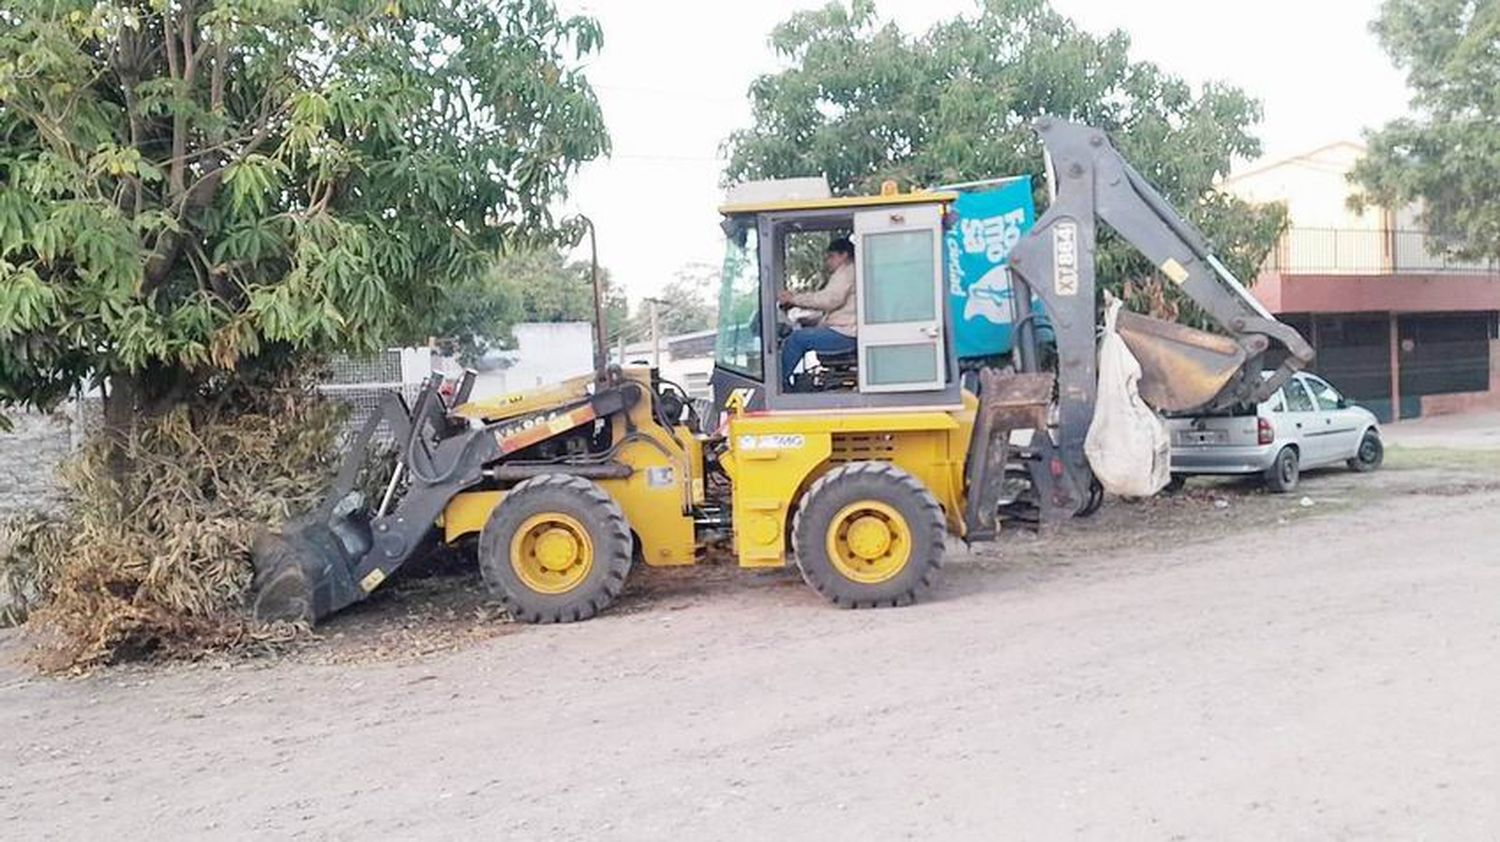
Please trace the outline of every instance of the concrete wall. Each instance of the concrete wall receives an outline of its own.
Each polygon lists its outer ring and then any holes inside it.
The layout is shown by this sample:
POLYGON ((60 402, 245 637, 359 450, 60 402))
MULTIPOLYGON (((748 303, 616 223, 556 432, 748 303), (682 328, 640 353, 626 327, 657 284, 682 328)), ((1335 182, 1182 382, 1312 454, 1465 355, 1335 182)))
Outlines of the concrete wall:
POLYGON ((59 467, 72 451, 74 440, 71 408, 65 407, 52 414, 14 412, 6 413, 15 426, 11 432, 0 434, 0 517, 31 510, 55 508, 62 500, 56 476, 59 467))
POLYGON ((1409 274, 1379 276, 1264 273, 1253 288, 1257 298, 1274 313, 1360 313, 1373 312, 1428 313, 1500 310, 1500 274, 1480 275, 1431 275, 1409 274))
POLYGON ((1232 175, 1221 184, 1224 190, 1245 200, 1258 203, 1285 202, 1292 222, 1295 227, 1351 230, 1383 230, 1386 220, 1382 210, 1371 208, 1357 214, 1346 205, 1352 189, 1345 176, 1364 153, 1364 148, 1356 143, 1344 142, 1330 145, 1293 158, 1254 166, 1239 174, 1232 175))
POLYGON ((472 396, 480 398, 533 389, 593 371, 593 342, 592 325, 584 322, 564 323, 524 323, 514 326, 513 332, 518 348, 503 355, 508 363, 505 367, 479 373, 472 396))

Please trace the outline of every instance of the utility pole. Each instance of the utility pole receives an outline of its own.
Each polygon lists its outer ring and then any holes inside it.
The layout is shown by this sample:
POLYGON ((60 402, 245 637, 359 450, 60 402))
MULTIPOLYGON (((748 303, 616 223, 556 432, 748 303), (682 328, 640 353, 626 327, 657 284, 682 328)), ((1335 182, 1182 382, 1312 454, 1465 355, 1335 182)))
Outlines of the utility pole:
POLYGON ((659 306, 662 302, 656 298, 645 298, 650 308, 650 330, 653 353, 653 368, 660 369, 661 363, 661 355, 659 321, 659 306))

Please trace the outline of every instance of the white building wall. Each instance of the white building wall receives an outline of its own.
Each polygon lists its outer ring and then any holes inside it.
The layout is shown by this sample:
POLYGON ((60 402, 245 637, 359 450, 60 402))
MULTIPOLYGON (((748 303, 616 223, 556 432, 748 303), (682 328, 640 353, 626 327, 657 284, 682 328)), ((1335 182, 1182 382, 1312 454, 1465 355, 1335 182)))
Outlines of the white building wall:
POLYGON ((1385 213, 1379 208, 1368 208, 1358 213, 1348 207, 1348 199, 1354 191, 1348 180, 1348 174, 1366 150, 1362 146, 1348 141, 1331 145, 1297 157, 1247 170, 1224 181, 1223 189, 1247 201, 1259 203, 1284 202, 1287 206, 1294 227, 1351 230, 1381 230, 1386 227, 1385 213))
MULTIPOLYGON (((682 387, 690 397, 708 399, 712 397, 709 382, 714 366, 714 358, 711 352, 699 356, 677 357, 672 354, 671 347, 674 341, 687 337, 698 337, 704 334, 696 333, 677 336, 663 337, 660 346, 660 377, 682 387)), ((625 345, 623 359, 619 347, 611 348, 609 358, 612 363, 628 365, 651 365, 656 357, 655 349, 650 341, 644 341, 625 345)))
POLYGON ((593 371, 592 326, 586 322, 563 323, 521 323, 512 329, 518 347, 505 355, 509 365, 478 374, 472 397, 479 398, 533 389, 593 371))

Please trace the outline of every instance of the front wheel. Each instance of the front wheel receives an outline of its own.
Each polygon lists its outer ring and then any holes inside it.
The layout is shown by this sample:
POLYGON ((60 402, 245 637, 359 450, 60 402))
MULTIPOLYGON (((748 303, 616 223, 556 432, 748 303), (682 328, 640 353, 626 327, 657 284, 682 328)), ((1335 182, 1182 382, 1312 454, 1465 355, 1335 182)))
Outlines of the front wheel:
POLYGON ((1355 456, 1347 461, 1349 468, 1356 472, 1370 472, 1379 468, 1383 462, 1383 443, 1378 433, 1373 429, 1365 432, 1355 456))
POLYGON ((910 474, 886 462, 860 462, 833 469, 815 482, 804 496, 792 528, 798 566, 806 583, 836 605, 849 608, 909 605, 929 587, 943 555, 945 526, 942 508, 922 484, 910 474))
POLYGON ((1287 493, 1293 490, 1297 485, 1300 473, 1300 464, 1297 451, 1291 447, 1284 447, 1277 455, 1271 466, 1264 473, 1265 481, 1268 488, 1277 493, 1287 493))
POLYGON ((515 486, 494 510, 481 533, 478 557, 481 572, 488 589, 517 621, 531 623, 569 622, 590 618, 610 604, 621 592, 632 562, 633 542, 628 524, 618 504, 593 482, 575 476, 554 474, 534 477, 515 486))

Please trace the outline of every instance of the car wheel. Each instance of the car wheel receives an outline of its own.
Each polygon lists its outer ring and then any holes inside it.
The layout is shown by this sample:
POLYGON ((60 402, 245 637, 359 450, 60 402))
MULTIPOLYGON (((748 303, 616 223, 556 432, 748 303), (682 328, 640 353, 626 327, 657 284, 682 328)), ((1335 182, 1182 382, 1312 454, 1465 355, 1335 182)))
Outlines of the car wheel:
POLYGON ((1185 486, 1187 479, 1187 475, 1174 473, 1171 476, 1168 483, 1163 488, 1163 493, 1174 494, 1180 492, 1185 486))
POLYGON ((1364 435, 1354 458, 1349 459, 1347 463, 1350 469, 1356 472, 1370 472, 1379 468, 1383 462, 1383 443, 1378 433, 1374 430, 1369 430, 1364 435))
POLYGON ((1271 466, 1264 473, 1265 481, 1268 488, 1277 493, 1286 493, 1292 491, 1298 483, 1300 468, 1298 452, 1293 447, 1284 447, 1277 455, 1271 466))

